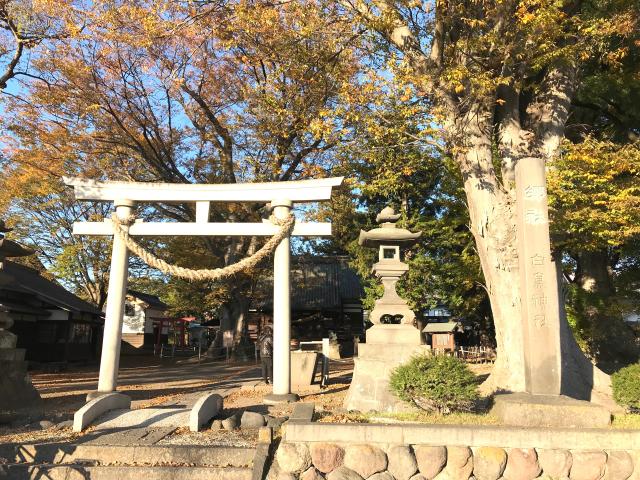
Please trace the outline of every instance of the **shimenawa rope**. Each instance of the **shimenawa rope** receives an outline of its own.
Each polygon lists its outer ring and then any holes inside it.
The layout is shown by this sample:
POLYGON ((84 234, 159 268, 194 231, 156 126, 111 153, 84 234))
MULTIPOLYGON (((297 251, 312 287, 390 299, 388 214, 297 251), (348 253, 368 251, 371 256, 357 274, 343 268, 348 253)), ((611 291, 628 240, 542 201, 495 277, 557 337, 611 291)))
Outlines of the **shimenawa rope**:
POLYGON ((235 275, 241 271, 252 268, 271 254, 283 239, 290 235, 295 224, 295 218, 292 213, 286 218, 280 220, 271 215, 270 221, 281 227, 279 231, 265 243, 263 247, 252 255, 226 267, 213 269, 191 269, 173 265, 153 255, 132 239, 124 227, 129 225, 135 221, 135 216, 130 216, 125 219, 120 219, 114 212, 112 219, 115 234, 124 242, 128 249, 137 255, 147 264, 167 274, 192 281, 197 280, 218 280, 235 275))

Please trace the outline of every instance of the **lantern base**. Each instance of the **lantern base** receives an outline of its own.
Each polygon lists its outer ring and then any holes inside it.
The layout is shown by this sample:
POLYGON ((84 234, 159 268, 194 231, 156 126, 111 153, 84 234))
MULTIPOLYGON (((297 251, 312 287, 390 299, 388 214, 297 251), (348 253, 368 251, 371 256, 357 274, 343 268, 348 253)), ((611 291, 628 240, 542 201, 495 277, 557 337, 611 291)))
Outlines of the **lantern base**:
POLYGON ((414 355, 426 354, 430 352, 430 347, 421 344, 421 332, 412 325, 375 325, 366 331, 367 342, 359 345, 358 349, 359 355, 354 361, 354 369, 353 378, 344 405, 346 409, 364 412, 375 410, 381 412, 401 412, 411 410, 410 406, 395 396, 389 388, 389 378, 392 371, 401 364, 405 363, 414 355))
POLYGON ((37 391, 31 382, 31 378, 27 371, 27 363, 24 359, 25 349, 7 348, 0 348, 0 393, 0 410, 4 416, 12 417, 13 413, 22 411, 29 409, 41 410, 41 400, 37 391))

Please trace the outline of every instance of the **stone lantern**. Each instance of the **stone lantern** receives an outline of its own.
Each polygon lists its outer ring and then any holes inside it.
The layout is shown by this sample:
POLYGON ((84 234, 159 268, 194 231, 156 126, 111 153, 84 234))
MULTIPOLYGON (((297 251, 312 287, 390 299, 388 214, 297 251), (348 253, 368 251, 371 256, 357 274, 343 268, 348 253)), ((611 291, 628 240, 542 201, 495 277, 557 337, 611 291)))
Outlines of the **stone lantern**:
MULTIPOLYGON (((27 364, 24 359, 25 355, 25 349, 16 348, 17 336, 9 331, 14 322, 9 313, 8 309, 3 304, 0 297, 0 412, 11 412, 31 407, 38 403, 40 398, 32 384, 27 371, 27 364)), ((5 227, 4 221, 0 220, 0 274, 3 268, 4 260, 8 257, 16 257, 32 255, 34 251, 4 237, 4 234, 12 230, 5 227)), ((3 279, 0 275, 0 283, 3 279)))
POLYGON ((401 261, 401 249, 409 247, 416 243, 422 232, 414 233, 402 228, 397 227, 396 223, 400 217, 391 207, 385 207, 375 219, 381 226, 369 231, 360 231, 359 244, 368 247, 375 247, 379 249, 379 260, 373 267, 373 272, 381 280, 384 287, 384 295, 375 302, 374 309, 370 312, 369 319, 374 325, 366 331, 366 343, 359 345, 358 356, 355 360, 353 379, 345 401, 345 408, 350 410, 395 412, 404 410, 408 407, 389 390, 389 378, 391 371, 399 365, 409 360, 413 355, 428 352, 430 347, 422 344, 422 336, 420 330, 414 325, 415 315, 405 300, 396 293, 396 284, 409 269, 408 265, 401 261))
MULTIPOLYGON (((9 352, 11 349, 11 360, 15 354, 15 349, 17 336, 8 331, 14 323, 13 319, 9 316, 8 310, 1 304, 0 298, 0 360, 9 359, 9 352)), ((8 257, 18 257, 32 255, 34 251, 24 247, 17 243, 8 239, 4 238, 4 234, 13 230, 6 227, 4 221, 0 219, 0 270, 2 270, 4 260, 8 257)))
POLYGON ((401 315, 400 324, 414 325, 415 314, 409 307, 406 301, 399 296, 396 291, 396 285, 398 281, 409 269, 408 265, 401 261, 401 247, 407 248, 415 244, 421 235, 421 232, 413 233, 405 229, 396 227, 396 223, 400 217, 391 207, 386 207, 377 215, 376 220, 381 226, 366 232, 361 230, 359 238, 359 244, 368 247, 379 247, 379 260, 373 267, 373 271, 377 277, 381 279, 384 289, 383 297, 375 301, 375 307, 369 317, 370 321, 376 325, 390 322, 382 322, 383 318, 391 317, 395 319, 401 315))

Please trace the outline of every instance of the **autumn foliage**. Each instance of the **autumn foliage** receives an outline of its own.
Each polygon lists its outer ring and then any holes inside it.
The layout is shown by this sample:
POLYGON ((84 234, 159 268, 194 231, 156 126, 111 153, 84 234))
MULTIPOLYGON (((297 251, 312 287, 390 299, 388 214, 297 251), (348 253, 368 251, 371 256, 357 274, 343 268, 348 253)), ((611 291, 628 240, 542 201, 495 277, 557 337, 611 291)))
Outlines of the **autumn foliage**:
MULTIPOLYGON (((100 208, 78 209, 61 183, 62 174, 98 179, 192 183, 226 183, 252 181, 283 181, 348 172, 350 189, 335 206, 338 241, 326 251, 353 251, 349 230, 369 221, 358 209, 392 201, 402 208, 409 226, 426 229, 432 243, 419 245, 413 260, 421 276, 434 279, 440 290, 412 277, 407 284, 416 297, 445 297, 461 312, 491 309, 500 356, 489 387, 522 390, 523 370, 519 276, 516 244, 515 171, 521 159, 533 159, 549 170, 555 256, 566 261, 564 274, 582 288, 606 273, 613 285, 619 264, 632 265, 638 237, 638 177, 637 112, 630 111, 638 92, 639 6, 632 0, 560 1, 553 0, 457 1, 300 0, 275 3, 256 0, 213 1, 73 0, 0 0, 0 88, 2 92, 0 126, 0 212, 16 227, 23 240, 41 245, 43 260, 78 291, 97 303, 104 302, 107 258, 102 244, 73 238, 69 227, 75 219, 101 219, 106 212, 100 208), (601 271, 615 259, 626 258, 608 273, 601 271)), ((260 272, 250 272, 229 282, 186 286, 134 264, 146 287, 165 291, 179 305, 173 313, 218 315, 239 339, 260 272)), ((218 267, 234 262, 259 248, 260 238, 149 239, 146 246, 165 259, 189 267, 218 267)), ((262 205, 213 204, 212 221, 259 221, 266 213, 262 205)), ((138 207, 140 218, 191 221, 195 217, 194 205, 168 204, 138 207)), ((321 218, 332 212, 307 210, 305 214, 321 218)), ((573 348, 575 365, 587 365, 573 348)))

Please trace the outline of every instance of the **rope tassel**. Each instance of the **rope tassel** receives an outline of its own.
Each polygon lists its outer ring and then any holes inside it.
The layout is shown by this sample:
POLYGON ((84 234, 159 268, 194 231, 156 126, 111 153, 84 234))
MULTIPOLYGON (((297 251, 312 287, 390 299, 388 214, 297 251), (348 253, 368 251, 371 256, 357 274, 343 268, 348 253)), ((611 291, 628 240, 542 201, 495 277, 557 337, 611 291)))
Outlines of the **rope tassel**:
POLYGON ((283 219, 278 219, 273 216, 269 217, 271 222, 281 227, 277 233, 273 236, 256 252, 252 255, 226 267, 213 269, 191 269, 170 264, 154 255, 132 239, 125 227, 129 225, 135 221, 135 216, 130 216, 122 221, 114 212, 112 219, 114 230, 114 234, 124 242, 128 249, 139 257, 148 265, 168 275, 174 276, 191 281, 202 280, 219 280, 230 277, 253 267, 272 254, 281 241, 292 233, 295 223, 295 218, 293 214, 283 219))

